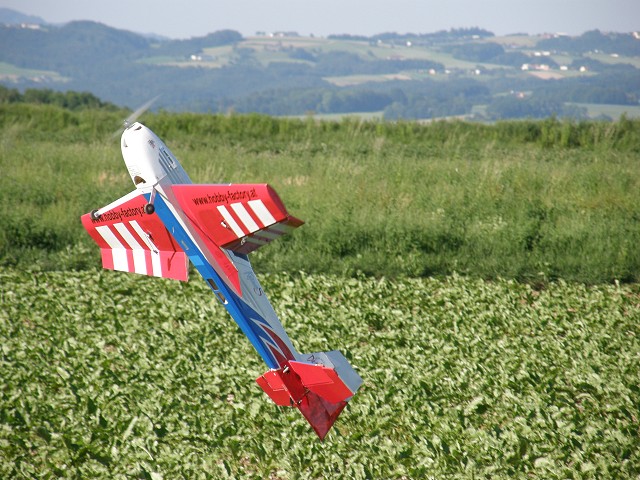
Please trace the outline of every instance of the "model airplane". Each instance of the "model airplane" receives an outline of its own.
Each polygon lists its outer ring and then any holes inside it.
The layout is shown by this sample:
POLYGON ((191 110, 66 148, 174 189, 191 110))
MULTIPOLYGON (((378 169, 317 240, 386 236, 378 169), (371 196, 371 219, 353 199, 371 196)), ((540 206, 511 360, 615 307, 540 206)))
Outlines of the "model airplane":
POLYGON ((246 255, 301 225, 302 221, 288 214, 276 192, 268 184, 193 184, 184 169, 159 137, 141 123, 136 122, 125 127, 121 140, 123 158, 136 189, 105 207, 82 216, 83 225, 101 249, 103 268, 187 281, 188 263, 192 263, 265 361, 269 370, 256 381, 276 404, 298 408, 322 440, 363 381, 339 351, 300 354, 294 347, 262 289, 246 255))

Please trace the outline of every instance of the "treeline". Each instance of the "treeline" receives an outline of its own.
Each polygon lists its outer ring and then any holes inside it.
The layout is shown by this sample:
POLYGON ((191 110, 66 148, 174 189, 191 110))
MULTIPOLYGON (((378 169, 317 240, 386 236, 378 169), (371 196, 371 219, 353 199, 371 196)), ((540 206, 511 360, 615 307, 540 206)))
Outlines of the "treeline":
POLYGON ((402 95, 396 95, 397 98, 384 109, 384 118, 388 120, 413 119, 426 119, 469 114, 476 104, 485 104, 491 101, 490 90, 481 82, 466 78, 454 78, 446 82, 431 80, 426 80, 422 82, 410 82, 403 86, 402 95))
POLYGON ((429 33, 405 33, 389 32, 368 36, 343 34, 337 35, 329 35, 328 39, 355 41, 365 41, 374 44, 381 42, 403 44, 410 42, 417 44, 435 44, 468 40, 486 39, 495 36, 491 31, 476 27, 471 27, 469 28, 455 28, 429 33))
POLYGON ((626 105, 638 105, 640 98, 640 71, 634 70, 614 73, 604 73, 594 78, 580 77, 559 82, 549 82, 542 88, 536 89, 536 94, 542 97, 571 102, 626 105))
POLYGON ((632 33, 609 33, 605 34, 598 30, 588 31, 577 37, 563 36, 558 36, 540 40, 537 44, 538 49, 544 50, 565 52, 576 55, 582 55, 589 52, 600 52, 610 54, 616 54, 630 56, 640 56, 640 41, 634 37, 632 33))
POLYGON ((474 105, 490 102, 491 98, 488 88, 478 81, 463 78, 442 82, 427 80, 419 82, 397 81, 394 88, 371 85, 341 88, 331 87, 286 90, 282 89, 259 92, 228 103, 226 107, 242 113, 259 112, 271 115, 296 115, 317 113, 321 114, 363 112, 382 112, 386 120, 434 118, 470 113, 474 105))
MULTIPOLYGON (((530 62, 531 58, 527 55, 521 52, 507 52, 502 45, 491 42, 486 42, 482 43, 471 43, 448 45, 441 48, 452 55, 456 58, 467 61, 481 63, 488 63, 519 68, 524 64, 530 62)), ((551 59, 544 60, 552 67, 557 67, 557 64, 551 59)))
POLYGON ((402 96, 401 91, 397 96, 392 92, 380 92, 369 89, 341 89, 335 87, 323 88, 297 89, 286 90, 280 89, 257 92, 240 99, 223 104, 227 109, 242 113, 260 112, 264 114, 279 116, 291 115, 366 112, 375 112, 384 110, 398 96, 402 96))
POLYGON ((538 96, 521 98, 511 95, 497 97, 487 106, 486 113, 487 117, 495 119, 519 119, 523 118, 538 119, 553 117, 579 119, 583 119, 587 118, 587 109, 583 107, 579 107, 572 105, 567 105, 563 102, 550 98, 542 98, 538 96))
POLYGON ((101 99, 89 92, 79 92, 71 91, 61 92, 48 89, 26 89, 23 94, 18 89, 13 89, 0 85, 0 104, 23 103, 32 104, 55 105, 72 111, 84 109, 97 109, 115 111, 121 110, 120 108, 109 102, 102 101, 101 99))
POLYGON ((301 82, 291 88, 281 88, 258 91, 239 98, 220 101, 215 108, 218 112, 232 110, 243 113, 258 112, 271 115, 298 115, 314 113, 320 114, 362 112, 381 112, 386 120, 430 119, 471 114, 479 104, 485 106, 484 113, 475 116, 490 120, 526 118, 543 118, 554 116, 565 118, 584 119, 588 116, 586 108, 573 106, 572 103, 638 105, 640 72, 634 71, 587 79, 569 79, 559 82, 532 79, 527 85, 528 92, 514 91, 510 94, 495 94, 486 82, 469 78, 458 78, 454 76, 445 82, 434 80, 388 82, 384 85, 369 84, 351 87, 319 86, 313 85, 308 88, 300 87, 301 82))

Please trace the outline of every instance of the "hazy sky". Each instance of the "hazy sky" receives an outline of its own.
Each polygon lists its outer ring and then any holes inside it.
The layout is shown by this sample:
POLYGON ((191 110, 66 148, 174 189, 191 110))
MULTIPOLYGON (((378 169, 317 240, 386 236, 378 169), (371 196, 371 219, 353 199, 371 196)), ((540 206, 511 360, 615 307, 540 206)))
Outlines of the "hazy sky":
POLYGON ((221 29, 234 29, 245 35, 252 35, 257 31, 296 31, 301 34, 312 34, 320 36, 343 33, 370 35, 386 32, 407 33, 427 33, 450 28, 481 27, 498 34, 560 32, 579 34, 592 29, 623 32, 640 30, 640 0, 231 0, 225 1, 213 0, 0 0, 0 6, 41 17, 49 23, 60 23, 75 20, 94 20, 114 27, 142 33, 155 33, 174 38, 186 38, 203 35, 221 29))

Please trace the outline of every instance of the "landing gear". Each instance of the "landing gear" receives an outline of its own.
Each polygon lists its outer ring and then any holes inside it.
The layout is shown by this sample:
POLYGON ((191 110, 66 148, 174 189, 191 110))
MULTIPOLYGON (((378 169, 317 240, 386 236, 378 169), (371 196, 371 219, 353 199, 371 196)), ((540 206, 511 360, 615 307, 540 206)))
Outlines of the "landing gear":
POLYGON ((90 212, 90 218, 93 220, 98 220, 100 217, 100 215, 98 215, 98 211, 97 209, 90 212))
POLYGON ((155 187, 153 187, 151 193, 149 203, 144 206, 144 210, 146 214, 151 215, 155 212, 154 201, 155 201, 156 191, 155 187))

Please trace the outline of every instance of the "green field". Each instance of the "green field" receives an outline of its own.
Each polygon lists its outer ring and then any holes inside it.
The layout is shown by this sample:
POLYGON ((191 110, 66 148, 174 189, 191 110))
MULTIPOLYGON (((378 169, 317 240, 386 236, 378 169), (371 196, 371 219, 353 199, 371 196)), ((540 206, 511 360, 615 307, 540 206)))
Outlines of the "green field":
POLYGON ((602 115, 605 115, 613 119, 620 118, 623 114, 629 118, 640 118, 640 106, 617 105, 599 104, 573 104, 578 106, 587 108, 587 110, 589 117, 596 118, 602 115))
MULTIPOLYGON (((144 121, 162 137, 197 183, 268 182, 276 188, 291 213, 307 222, 292 235, 256 253, 253 260, 261 269, 346 274, 361 272, 376 276, 438 276, 456 273, 490 279, 503 277, 532 282, 559 279, 589 283, 640 280, 640 176, 637 165, 640 148, 639 120, 625 119, 615 123, 542 121, 527 121, 482 125, 456 121, 425 124, 368 122, 348 118, 340 122, 230 115, 149 114, 144 121)), ((54 269, 83 268, 97 264, 99 256, 79 222, 80 215, 106 204, 133 190, 121 157, 118 139, 111 136, 125 113, 101 112, 71 112, 52 107, 0 106, 0 225, 0 265, 54 269)))
POLYGON ((0 105, 0 394, 0 478, 259 478, 282 479, 309 478, 638 478, 640 474, 640 287, 640 121, 624 117, 618 122, 523 121, 482 125, 457 121, 423 124, 355 120, 279 119, 253 115, 146 114, 143 121, 164 139, 196 182, 268 182, 275 187, 291 213, 307 221, 300 229, 251 255, 253 264, 274 307, 299 351, 342 350, 365 381, 324 442, 319 442, 299 412, 274 406, 254 381, 267 368, 197 274, 185 283, 100 270, 99 253, 80 225, 79 216, 133 190, 113 132, 127 112, 69 111, 54 106, 0 105))
POLYGON ((32 80, 41 81, 45 80, 48 82, 63 82, 68 81, 57 72, 42 70, 28 69, 20 68, 4 62, 0 62, 0 79, 12 81, 20 77, 25 77, 32 80))
POLYGON ((587 287, 557 281, 540 290, 512 281, 489 282, 462 278, 397 280, 298 274, 261 275, 262 282, 297 347, 304 352, 340 348, 359 371, 365 382, 322 444, 297 411, 275 406, 253 381, 266 370, 256 353, 198 277, 187 284, 98 270, 38 274, 4 269, 0 271, 0 366, 4 380, 0 395, 0 478, 416 478, 636 478, 640 473, 640 438, 638 434, 640 355, 640 291, 636 285, 587 287))

